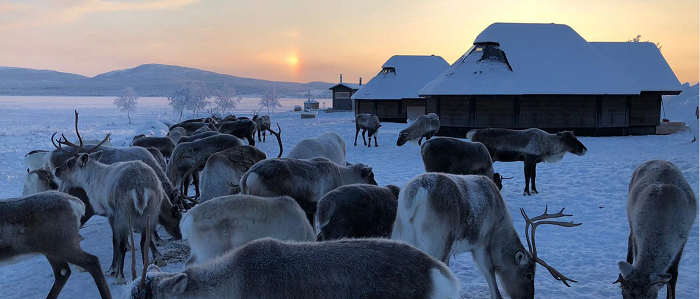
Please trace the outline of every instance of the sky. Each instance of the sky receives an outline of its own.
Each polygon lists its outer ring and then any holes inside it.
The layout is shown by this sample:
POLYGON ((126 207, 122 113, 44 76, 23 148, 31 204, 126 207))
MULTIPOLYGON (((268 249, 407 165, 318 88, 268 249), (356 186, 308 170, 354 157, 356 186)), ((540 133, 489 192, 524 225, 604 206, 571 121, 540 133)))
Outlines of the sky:
POLYGON ((113 70, 130 68, 147 63, 158 63, 191 67, 238 76, 272 80, 302 82, 316 81, 337 82, 339 73, 344 73, 344 82, 357 82, 359 76, 366 82, 379 72, 383 63, 395 54, 440 55, 451 64, 466 51, 480 32, 493 22, 557 23, 569 25, 588 41, 626 41, 641 33, 642 39, 660 43, 664 56, 681 82, 697 82, 699 76, 700 36, 699 5, 697 0, 582 0, 466 1, 444 0, 355 0, 351 1, 297 0, 283 1, 259 0, 245 1, 211 0, 0 0, 0 65, 54 70, 90 76, 113 70))

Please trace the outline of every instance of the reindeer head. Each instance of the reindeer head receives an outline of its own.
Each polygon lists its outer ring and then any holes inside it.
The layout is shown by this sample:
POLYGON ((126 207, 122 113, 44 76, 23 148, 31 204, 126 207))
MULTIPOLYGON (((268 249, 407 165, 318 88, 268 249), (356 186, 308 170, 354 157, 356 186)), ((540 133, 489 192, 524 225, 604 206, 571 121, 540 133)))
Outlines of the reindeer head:
POLYGON ((374 178, 374 174, 372 168, 362 163, 358 163, 348 167, 352 168, 352 179, 351 177, 352 182, 345 182, 348 183, 354 183, 365 184, 378 185, 374 178))
POLYGON ((563 209, 559 212, 555 214, 548 214, 546 209, 542 215, 531 218, 528 217, 524 210, 521 207, 521 213, 526 221, 525 234, 528 246, 527 252, 520 242, 511 242, 501 249, 502 256, 500 258, 505 265, 499 272, 506 292, 511 298, 534 298, 534 280, 536 264, 539 264, 546 268, 555 279, 569 286, 568 282, 578 282, 565 276, 538 257, 535 241, 535 233, 537 226, 544 224, 554 225, 566 227, 574 227, 580 225, 572 222, 552 221, 547 219, 559 218, 572 215, 563 214, 563 209))
POLYGON ((620 283, 621 292, 624 299, 648 299, 657 298, 658 293, 664 285, 666 286, 668 291, 671 291, 670 282, 672 275, 667 273, 642 273, 634 268, 634 266, 624 261, 620 261, 618 264, 621 273, 618 278, 614 283, 620 283))
POLYGON ((102 150, 97 152, 88 154, 82 153, 74 157, 70 158, 67 162, 60 166, 54 169, 54 173, 55 177, 61 181, 73 185, 77 184, 77 179, 91 163, 97 163, 102 155, 102 150))
POLYGON ((147 273, 139 279, 132 281, 128 287, 128 292, 125 298, 134 299, 155 299, 178 298, 186 289, 188 280, 187 274, 183 273, 169 273, 161 272, 160 268, 154 265, 150 265, 147 269, 147 273))
POLYGON ((580 156, 586 155, 587 149, 576 137, 572 131, 563 131, 556 133, 559 139, 564 146, 567 151, 571 153, 580 156))

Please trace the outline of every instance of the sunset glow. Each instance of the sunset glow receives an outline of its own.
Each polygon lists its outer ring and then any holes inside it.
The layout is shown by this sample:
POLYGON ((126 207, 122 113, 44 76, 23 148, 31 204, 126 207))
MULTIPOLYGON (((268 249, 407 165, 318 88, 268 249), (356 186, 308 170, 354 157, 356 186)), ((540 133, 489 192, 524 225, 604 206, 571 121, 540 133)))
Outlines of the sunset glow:
POLYGON ((700 31, 698 0, 663 1, 659 0, 633 1, 574 0, 570 1, 543 0, 466 2, 457 0, 392 0, 382 1, 360 0, 352 2, 322 1, 280 1, 266 0, 251 2, 216 0, 70 0, 60 1, 38 0, 32 1, 11 0, 0 2, 0 65, 54 70, 90 76, 117 69, 131 68, 143 63, 158 63, 191 67, 238 76, 287 81, 316 81, 337 82, 338 74, 342 73, 348 78, 371 77, 377 73, 385 60, 395 54, 440 55, 451 64, 467 50, 480 32, 494 22, 558 23, 569 25, 588 41, 625 41, 641 33, 642 39, 660 43, 664 56, 681 82, 698 82, 700 31))

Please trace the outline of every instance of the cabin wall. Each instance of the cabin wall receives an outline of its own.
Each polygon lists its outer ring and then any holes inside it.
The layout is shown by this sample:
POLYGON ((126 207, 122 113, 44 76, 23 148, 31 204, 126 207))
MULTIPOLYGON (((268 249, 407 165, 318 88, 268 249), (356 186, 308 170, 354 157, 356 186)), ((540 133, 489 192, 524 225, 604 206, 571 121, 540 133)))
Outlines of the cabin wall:
POLYGON ((439 115, 441 123, 440 135, 463 137, 470 129, 492 127, 522 129, 535 127, 552 132, 564 130, 574 130, 577 135, 609 136, 654 134, 659 121, 661 110, 661 96, 657 94, 619 96, 611 95, 533 95, 511 96, 431 96, 426 99, 426 113, 434 112, 439 115))
POLYGON ((352 89, 345 86, 340 85, 330 89, 332 90, 332 99, 333 107, 332 105, 333 110, 338 111, 353 111, 352 102, 350 98, 357 90, 352 89), (347 92, 347 98, 343 97, 339 99, 336 94, 338 92, 342 93, 347 92))

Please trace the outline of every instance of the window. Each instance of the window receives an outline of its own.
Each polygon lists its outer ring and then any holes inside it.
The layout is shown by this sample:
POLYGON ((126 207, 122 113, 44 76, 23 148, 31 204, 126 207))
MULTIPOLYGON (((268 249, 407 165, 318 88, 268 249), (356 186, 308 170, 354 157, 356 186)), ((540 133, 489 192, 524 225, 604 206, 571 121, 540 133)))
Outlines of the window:
POLYGON ((335 99, 350 99, 350 93, 348 92, 335 92, 335 99))
POLYGON ((479 62, 488 60, 490 61, 499 62, 504 64, 512 71, 511 67, 506 56, 505 52, 500 49, 499 43, 487 42, 475 44, 470 50, 468 50, 466 55, 462 57, 461 63, 472 62, 479 62))
POLYGON ((382 69, 378 75, 384 75, 382 76, 386 77, 386 75, 391 74, 396 75, 396 72, 394 67, 386 67, 382 69))

